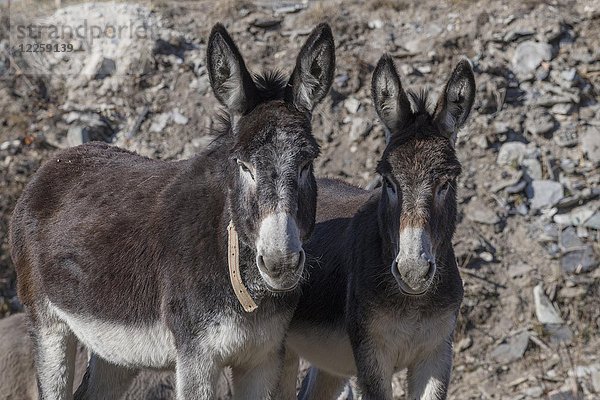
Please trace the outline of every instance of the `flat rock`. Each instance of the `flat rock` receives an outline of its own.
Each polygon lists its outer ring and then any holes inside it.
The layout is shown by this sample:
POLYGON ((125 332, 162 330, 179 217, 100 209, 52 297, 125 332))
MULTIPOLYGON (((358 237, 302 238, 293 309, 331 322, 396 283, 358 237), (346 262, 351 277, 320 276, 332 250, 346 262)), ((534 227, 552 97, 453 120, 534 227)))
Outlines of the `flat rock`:
POLYGON ((571 147, 576 146, 579 142, 578 136, 577 134, 576 127, 572 125, 562 128, 553 134, 553 139, 556 144, 562 147, 571 147))
POLYGON ((269 29, 277 27, 282 23, 283 19, 279 18, 262 18, 258 19, 255 19, 252 25, 258 28, 267 29, 269 29))
POLYGON ((466 217, 470 220, 479 223, 492 225, 497 223, 501 220, 496 213, 496 212, 480 201, 476 198, 471 200, 467 206, 465 212, 466 217))
POLYGON ((530 179, 535 180, 541 180, 543 176, 542 175, 542 168, 541 163, 536 159, 532 158, 528 158, 521 161, 521 166, 525 173, 530 179))
POLYGON ((563 187, 561 183, 550 180, 533 180, 527 189, 527 194, 530 199, 530 205, 532 209, 540 209, 548 207, 551 207, 563 199, 564 195, 563 187))
POLYGON ((591 372, 591 379, 593 388, 596 393, 600 393, 600 366, 591 372))
POLYGON ((415 37, 417 38, 410 39, 405 41, 402 45, 408 52, 413 53, 419 53, 423 51, 426 47, 424 46, 425 40, 425 38, 421 37, 415 37))
POLYGON ((533 233, 537 238, 540 242, 553 242, 558 241, 559 234, 560 230, 557 224, 551 224, 545 224, 539 229, 538 226, 534 226, 534 231, 533 233))
POLYGON ((529 333, 525 331, 517 334, 507 339, 506 342, 499 345, 491 352, 491 356, 497 363, 506 364, 515 361, 523 357, 528 345, 529 339, 529 333))
POLYGON ((534 387, 529 387, 523 390, 523 393, 532 398, 539 398, 543 395, 544 391, 544 389, 540 386, 532 386, 534 387))
POLYGON ((544 292, 542 284, 538 284, 533 290, 535 309, 536 316, 539 322, 543 324, 560 324, 564 323, 564 322, 560 315, 548 298, 544 292))
POLYGON ((518 45, 513 56, 512 61, 513 71, 518 75, 523 76, 534 73, 543 61, 548 61, 552 59, 552 46, 546 43, 543 43, 531 41, 525 41, 518 45))
POLYGON ((560 344, 558 343, 570 344, 572 341, 573 333, 570 327, 564 324, 545 324, 543 329, 544 329, 545 334, 549 336, 551 344, 560 344))
POLYGON ((564 252, 566 252, 580 248, 583 246, 583 242, 581 240, 577 235, 576 230, 572 227, 568 227, 570 228, 565 229, 560 236, 560 244, 564 252))
POLYGON ((174 122, 179 125, 185 125, 188 123, 189 119, 185 116, 178 111, 180 110, 174 109, 171 113, 171 117, 173 121, 174 122))
POLYGON ((150 131, 153 132, 161 132, 164 130, 168 123, 171 118, 171 117, 170 113, 162 113, 157 115, 156 115, 150 127, 150 131))
POLYGON ((67 144, 72 147, 80 145, 86 143, 90 141, 89 131, 86 127, 78 126, 73 126, 68 129, 67 136, 67 144))
POLYGON ((510 169, 504 169, 498 178, 494 179, 495 182, 492 184, 491 189, 493 192, 497 192, 503 189, 519 184, 523 175, 523 171, 517 171, 510 169))
POLYGON ((460 352, 464 351, 468 349, 472 346, 473 342, 472 338, 470 336, 466 336, 466 337, 460 340, 457 344, 455 348, 455 352, 460 352))
POLYGON ((562 255, 561 260, 561 268, 564 273, 585 273, 590 271, 598 266, 599 260, 595 253, 593 246, 591 244, 587 244, 580 249, 570 251, 562 255))
POLYGON ((379 19, 374 19, 376 20, 370 20, 368 23, 369 30, 370 29, 380 29, 384 26, 384 22, 383 21, 379 19))
POLYGON ((583 224, 584 227, 589 228, 596 230, 600 230, 600 211, 596 211, 595 214, 585 221, 583 224))
POLYGON ((556 125, 556 122, 553 116, 548 112, 544 109, 536 108, 534 110, 530 111, 527 115, 525 123, 525 129, 529 132, 534 135, 545 135, 553 131, 556 125))
POLYGON ((368 135, 373 128, 373 124, 368 120, 361 118, 354 118, 351 125, 350 130, 349 136, 351 141, 358 141, 368 135))
POLYGON ((117 68, 116 63, 113 59, 107 58, 103 58, 94 77, 95 79, 100 80, 104 79, 114 74, 117 68))
POLYGON ((577 400, 578 398, 570 391, 558 390, 554 390, 548 394, 548 400, 577 400))
POLYGON ((585 129, 580 135, 580 141, 583 152, 584 152, 589 160, 595 163, 600 163, 600 128, 596 126, 595 128, 590 126, 585 129))
POLYGON ((553 220, 558 224, 562 225, 577 226, 586 226, 585 223, 595 214, 596 210, 587 206, 584 206, 573 209, 569 213, 563 214, 557 214, 553 216, 553 220))
POLYGON ((497 165, 510 165, 515 166, 519 165, 526 156, 528 152, 526 144, 519 142, 507 142, 502 145, 498 153, 497 160, 497 165))
POLYGON ((572 114, 575 108, 573 104, 571 103, 559 103, 552 106, 551 111, 553 114, 564 115, 568 115, 572 114))
POLYGON ((348 97, 344 102, 344 106, 349 113, 353 114, 357 112, 360 107, 361 104, 359 100, 353 97, 348 97))

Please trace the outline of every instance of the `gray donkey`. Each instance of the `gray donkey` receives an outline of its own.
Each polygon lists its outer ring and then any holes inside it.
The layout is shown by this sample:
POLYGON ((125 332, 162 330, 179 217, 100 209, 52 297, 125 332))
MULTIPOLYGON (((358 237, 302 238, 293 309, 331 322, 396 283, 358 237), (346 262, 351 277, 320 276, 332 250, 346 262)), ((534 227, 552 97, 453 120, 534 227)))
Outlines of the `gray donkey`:
POLYGON ((378 63, 372 79, 372 97, 377 112, 389 134, 389 141, 376 169, 382 180, 381 189, 369 192, 335 180, 320 180, 316 230, 305 247, 308 255, 307 270, 309 278, 302 286, 302 295, 288 332, 286 366, 281 382, 281 394, 286 399, 296 399, 295 386, 299 355, 314 365, 303 383, 299 398, 319 400, 335 399, 347 377, 357 375, 360 390, 365 400, 392 400, 391 378, 394 372, 408 368, 408 399, 441 400, 446 398, 452 363, 452 337, 463 289, 452 246, 457 211, 456 184, 461 168, 455 152, 456 135, 467 119, 474 101, 475 83, 471 65, 462 60, 454 70, 433 112, 428 111, 426 94, 405 93, 392 60, 389 56, 383 56, 378 63))
POLYGON ((173 162, 151 160, 102 143, 85 145, 58 152, 39 169, 20 197, 13 215, 10 233, 13 260, 18 274, 18 292, 31 320, 39 392, 42 400, 71 399, 76 337, 93 353, 87 384, 77 393, 78 398, 118 399, 141 368, 175 368, 177 399, 213 399, 218 376, 223 366, 232 366, 236 399, 265 399, 276 384, 282 361, 284 336, 300 293, 296 289, 304 267, 303 242, 314 228, 317 190, 312 165, 320 150, 311 132, 311 111, 327 93, 332 82, 335 62, 333 38, 328 24, 317 25, 300 51, 291 77, 287 82, 279 74, 251 75, 232 39, 221 24, 214 26, 208 42, 207 63, 212 90, 229 113, 222 135, 208 150, 187 161, 173 162), (233 290, 233 279, 245 283, 246 303, 233 290), (242 271, 228 273, 228 258, 242 271))

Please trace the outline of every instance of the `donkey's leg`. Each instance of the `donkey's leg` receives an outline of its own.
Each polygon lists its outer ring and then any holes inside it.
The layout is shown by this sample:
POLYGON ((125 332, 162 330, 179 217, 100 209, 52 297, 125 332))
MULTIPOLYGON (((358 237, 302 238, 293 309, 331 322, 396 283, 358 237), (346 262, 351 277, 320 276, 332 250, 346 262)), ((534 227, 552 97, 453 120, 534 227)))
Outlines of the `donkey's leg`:
POLYGON ((357 375, 359 387, 363 400, 390 400, 393 398, 391 381, 393 373, 393 361, 390 353, 385 351, 385 345, 377 342, 372 338, 376 335, 370 334, 368 326, 364 323, 364 319, 357 318, 358 312, 350 322, 348 331, 352 346, 357 369, 357 375))
POLYGON ((449 338, 435 349, 425 358, 420 360, 416 363, 408 368, 407 372, 408 384, 408 399, 429 400, 445 400, 447 397, 447 391, 451 373, 452 361, 452 345, 451 338, 449 338))
POLYGON ((43 315, 38 315, 35 319, 31 332, 32 337, 35 348, 35 362, 40 400, 65 400, 72 399, 74 371, 77 343, 76 339, 66 323, 57 319, 43 315))
POLYGON ((272 400, 296 400, 296 385, 299 367, 299 356, 290 348, 286 346, 283 368, 279 380, 276 392, 271 396, 272 400))
POLYGON ((233 400, 239 400, 249 399, 264 400, 277 397, 275 388, 277 387, 283 364, 283 355, 281 351, 277 351, 269 354, 258 364, 254 364, 247 366, 237 366, 232 368, 233 376, 233 400))
POLYGON ((214 352, 198 350, 185 346, 178 351, 176 369, 176 384, 177 400, 212 400, 216 398, 216 389, 220 373, 222 368, 217 361, 214 352))
POLYGON ((138 374, 140 370, 127 368, 109 363, 95 354, 92 354, 87 370, 81 384, 75 394, 75 400, 90 400, 113 399, 117 400, 122 398, 133 381, 138 374))
POLYGON ((310 367, 307 375, 303 381, 298 397, 299 400, 334 400, 338 398, 344 388, 345 378, 329 374, 314 367, 310 367))

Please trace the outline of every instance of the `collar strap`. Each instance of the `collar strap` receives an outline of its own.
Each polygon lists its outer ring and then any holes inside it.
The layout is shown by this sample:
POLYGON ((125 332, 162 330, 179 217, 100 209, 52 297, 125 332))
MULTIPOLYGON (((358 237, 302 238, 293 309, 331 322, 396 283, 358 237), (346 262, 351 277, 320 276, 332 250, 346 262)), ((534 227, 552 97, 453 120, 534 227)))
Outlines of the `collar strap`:
POLYGON ((232 221, 230 221, 227 228, 228 234, 228 266, 231 285, 238 300, 246 312, 252 312, 258 308, 257 304, 253 300, 243 282, 241 276, 239 266, 239 247, 238 234, 232 221))

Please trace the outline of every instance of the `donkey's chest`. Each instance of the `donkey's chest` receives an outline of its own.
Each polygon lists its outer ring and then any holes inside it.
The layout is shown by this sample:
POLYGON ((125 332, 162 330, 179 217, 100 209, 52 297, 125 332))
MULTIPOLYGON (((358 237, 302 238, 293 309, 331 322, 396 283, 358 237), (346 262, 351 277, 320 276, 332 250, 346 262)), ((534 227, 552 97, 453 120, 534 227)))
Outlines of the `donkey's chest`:
POLYGON ((237 316, 224 319, 204 330, 197 338, 203 345, 216 351, 218 357, 224 365, 242 365, 247 366, 257 364, 269 357, 274 357, 273 353, 278 351, 283 341, 288 324, 290 318, 283 315, 276 315, 269 318, 245 318, 237 316))
MULTIPOLYGON (((399 316, 386 313, 378 313, 370 319, 368 340, 376 345, 372 352, 379 360, 387 365, 391 365, 395 371, 401 370, 416 362, 436 349, 451 333, 454 327, 455 318, 452 313, 432 318, 424 318, 419 315, 407 316, 399 316)), ((347 330, 340 327, 334 328, 319 326, 292 326, 288 334, 288 346, 312 364, 332 374, 342 376, 351 376, 356 375, 357 369, 349 336, 347 330)))
POLYGON ((433 317, 423 317, 417 314, 413 315, 407 315, 400 317, 386 313, 382 313, 373 317, 369 326, 369 334, 380 351, 378 357, 385 358, 388 365, 393 365, 396 371, 406 368, 411 365, 428 356, 438 348, 440 344, 447 340, 454 328, 455 318, 453 312, 433 317))

